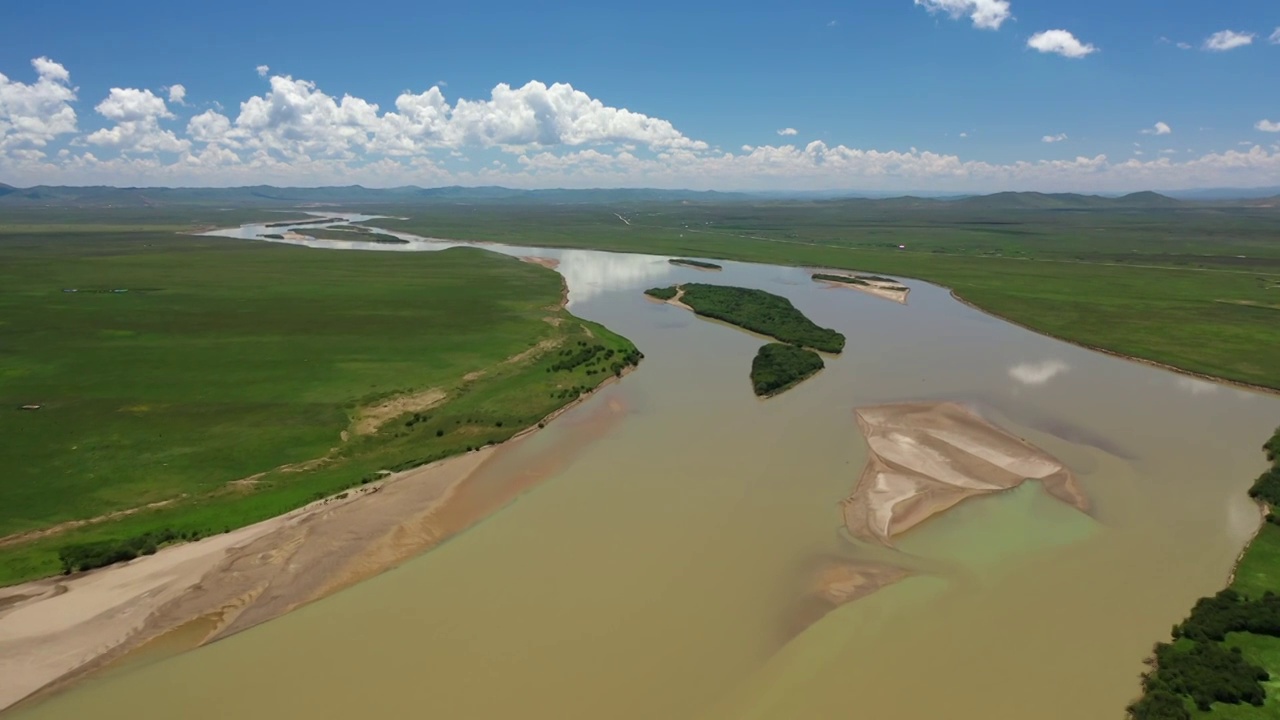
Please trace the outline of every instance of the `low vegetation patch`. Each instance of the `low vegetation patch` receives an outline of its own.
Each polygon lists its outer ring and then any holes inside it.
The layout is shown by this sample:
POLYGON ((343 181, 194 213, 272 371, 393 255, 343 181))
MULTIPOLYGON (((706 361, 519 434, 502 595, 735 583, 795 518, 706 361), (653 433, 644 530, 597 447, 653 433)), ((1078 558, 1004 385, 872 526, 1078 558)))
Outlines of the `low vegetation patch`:
POLYGON ((846 284, 862 286, 870 286, 870 283, 861 278, 852 276, 820 273, 816 273, 812 275, 812 279, 816 281, 841 283, 846 284))
POLYGON ((797 309, 788 299, 760 290, 736 287, 692 283, 681 286, 683 293, 681 300, 699 315, 723 321, 776 339, 785 343, 838 354, 844 349, 845 337, 837 331, 818 326, 797 309))
POLYGON ((690 259, 677 258, 669 260, 670 264, 681 266, 686 266, 708 270, 719 270, 723 269, 721 265, 708 262, 690 259))
MULTIPOLYGON (((1174 642, 1156 645, 1153 670, 1143 678, 1144 696, 1127 709, 1133 720, 1190 720, 1202 717, 1267 718, 1280 716, 1280 698, 1269 697, 1268 687, 1280 674, 1280 654, 1263 650, 1280 637, 1280 549, 1280 531, 1273 513, 1240 560, 1232 586, 1211 597, 1198 600, 1187 619, 1173 629, 1174 642), (1245 710, 1240 707, 1256 708, 1256 714, 1245 710)), ((1274 466, 1256 480, 1249 494, 1274 509, 1280 498, 1280 429, 1263 447, 1274 466)))
POLYGON ((675 286, 660 288, 652 288, 645 291, 645 295, 664 301, 674 299, 679 293, 679 288, 675 286))
POLYGON ((761 347, 753 361, 750 375, 755 395, 766 397, 778 394, 787 390, 823 369, 825 365, 821 357, 813 351, 782 343, 771 343, 761 347))

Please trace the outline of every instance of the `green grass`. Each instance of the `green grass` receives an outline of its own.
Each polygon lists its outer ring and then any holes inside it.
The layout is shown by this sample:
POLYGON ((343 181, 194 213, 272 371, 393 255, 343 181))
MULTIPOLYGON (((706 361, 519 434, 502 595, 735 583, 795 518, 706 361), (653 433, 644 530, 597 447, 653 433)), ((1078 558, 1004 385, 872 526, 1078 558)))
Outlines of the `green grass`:
POLYGON ((1258 666, 1268 669, 1272 676, 1272 680, 1262 683, 1268 695, 1265 704, 1260 707, 1244 705, 1215 704, 1209 712, 1194 711, 1192 717, 1216 720, 1273 720, 1280 717, 1280 638, 1269 637, 1245 633, 1231 633, 1224 644, 1230 647, 1239 647, 1248 661, 1258 666))
POLYGON ((0 584, 56 572, 58 548, 65 544, 115 539, 161 530, 209 534, 269 517, 388 469, 412 466, 510 437, 611 375, 599 363, 551 373, 555 353, 513 367, 500 362, 543 341, 600 344, 620 358, 635 352, 629 341, 549 307, 559 302, 563 281, 552 271, 479 249, 407 254, 332 252, 238 240, 178 236, 172 232, 104 231, 89 225, 74 233, 59 225, 0 230, 0 452, 7 470, 0 482, 0 537, 168 500, 173 504, 34 542, 0 547, 0 584), (339 441, 359 407, 387 397, 425 388, 449 388, 451 400, 411 426, 393 422, 375 436, 339 441), (331 463, 310 472, 269 473, 250 489, 230 488, 229 481, 327 455, 336 446, 331 463), (491 371, 475 383, 460 384, 465 373, 487 368, 491 371), (41 404, 37 411, 17 410, 23 404, 41 404), (545 321, 550 315, 562 318, 558 327, 545 321))
POLYGON ((378 219, 370 224, 440 237, 702 257, 859 271, 923 279, 944 285, 984 309, 1047 334, 1079 343, 1226 379, 1280 389, 1280 326, 1269 306, 1280 300, 1280 211, 1264 208, 1210 208, 1183 210, 1017 211, 948 207, 865 207, 851 201, 754 203, 650 204, 632 207, 500 205, 396 208, 410 220, 378 219), (632 225, 618 221, 613 212, 622 210, 632 225))
MULTIPOLYGON (((1242 557, 1236 571, 1235 579, 1231 587, 1247 597, 1257 598, 1267 591, 1280 593, 1280 526, 1273 523, 1264 523, 1259 532, 1242 557)), ((1280 662, 1274 666, 1276 673, 1280 676, 1280 662)))

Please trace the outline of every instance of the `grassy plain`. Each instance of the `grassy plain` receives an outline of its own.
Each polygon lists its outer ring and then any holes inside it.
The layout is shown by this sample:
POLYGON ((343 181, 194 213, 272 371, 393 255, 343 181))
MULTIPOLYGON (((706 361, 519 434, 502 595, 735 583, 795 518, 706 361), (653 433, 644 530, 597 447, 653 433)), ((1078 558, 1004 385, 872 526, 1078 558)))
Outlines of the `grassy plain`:
MULTIPOLYGON (((480 250, 456 249, 435 253, 326 252, 267 243, 177 235, 191 226, 178 212, 6 213, 0 219, 0 452, 7 470, 0 482, 0 539, 162 502, 168 504, 35 540, 0 540, 0 584, 57 572, 59 547, 166 530, 201 536, 264 519, 392 469, 406 468, 508 438, 611 375, 584 364, 552 371, 560 348, 586 343, 634 360, 634 348, 625 339, 561 311, 562 278, 550 270, 480 250), (375 434, 340 438, 366 406, 425 389, 443 389, 448 400, 431 410, 396 418, 375 434), (545 348, 511 364, 503 361, 535 347, 545 348), (280 467, 325 458, 301 471, 280 467), (265 472, 249 484, 231 482, 265 472)), ((186 213, 198 225, 252 219, 240 211, 186 213)))
POLYGON ((942 204, 927 201, 849 201, 766 203, 668 203, 627 206, 483 204, 435 205, 393 210, 409 220, 378 219, 371 224, 432 236, 564 247, 581 247, 864 271, 925 279, 953 288, 959 296, 993 313, 1063 339, 1222 378, 1280 389, 1280 326, 1275 308, 1280 300, 1280 209, 1269 207, 1137 207, 1125 209, 1063 210, 984 203, 942 204))

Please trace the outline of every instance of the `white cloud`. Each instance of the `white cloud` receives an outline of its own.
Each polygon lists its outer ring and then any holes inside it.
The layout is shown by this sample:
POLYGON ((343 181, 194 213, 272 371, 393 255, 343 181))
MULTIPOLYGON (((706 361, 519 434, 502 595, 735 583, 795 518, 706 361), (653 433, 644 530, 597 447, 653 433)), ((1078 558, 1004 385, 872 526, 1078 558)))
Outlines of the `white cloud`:
POLYGON ((270 70, 269 66, 264 64, 256 67, 256 71, 259 77, 266 77, 270 70))
POLYGON ((1223 52, 1252 44, 1256 36, 1252 33, 1245 33, 1228 30, 1224 30, 1215 33, 1206 39, 1203 46, 1205 50, 1219 52, 1223 52))
POLYGON ((1012 366, 1008 372, 1009 376, 1016 381, 1026 386, 1040 386, 1045 384, 1055 377, 1068 371, 1071 367, 1060 360, 1048 360, 1037 363, 1023 363, 1012 366))
POLYGON ((1098 51, 1095 46, 1081 42, 1069 31, 1058 29, 1040 32, 1030 37, 1026 46, 1042 53, 1050 53, 1073 59, 1083 58, 1098 51))
POLYGON ((168 87, 168 94, 169 102, 181 105, 185 105, 186 90, 184 85, 180 84, 176 84, 168 87))
POLYGON ((516 89, 501 84, 485 99, 448 101, 438 87, 399 96, 389 111, 356 96, 330 97, 311 82, 276 76, 266 93, 245 100, 236 111, 207 110, 192 117, 181 131, 165 129, 174 119, 164 98, 145 90, 116 88, 97 106, 109 127, 75 139, 65 149, 45 154, 38 143, 75 131, 74 97, 65 68, 44 60, 36 66, 42 80, 28 85, 3 80, 0 88, 5 121, 0 176, 11 183, 143 185, 360 184, 377 187, 397 185, 499 184, 515 187, 680 187, 700 189, 823 189, 862 186, 892 191, 923 189, 969 192, 1011 189, 1096 192, 1271 184, 1280 174, 1280 144, 1197 156, 1110 159, 1105 155, 995 163, 913 148, 903 151, 811 143, 745 146, 727 152, 681 134, 669 121, 605 104, 567 85, 532 82, 516 89), (13 125, 15 91, 23 99, 42 83, 53 104, 38 113, 18 112, 22 117, 65 118, 61 132, 32 134, 31 124, 13 125))
POLYGON ((0 72, 0 155, 24 147, 28 150, 43 147, 60 135, 75 132, 77 116, 71 104, 76 98, 75 90, 69 86, 70 74, 63 66, 44 57, 31 61, 38 77, 35 82, 28 84, 12 80, 0 72))
POLYGON ((1189 43, 1185 42, 1179 42, 1175 44, 1177 48, 1183 50, 1191 50, 1193 46, 1189 43))
POLYGON ((967 139, 969 136, 968 132, 961 132, 960 134, 959 132, 959 137, 967 139))
POLYGON ((1263 132, 1276 133, 1280 133, 1280 122, 1273 121, 1266 119, 1264 119, 1257 122, 1254 128, 1263 132))
POLYGON ((838 26, 838 21, 833 19, 829 21, 826 25, 828 27, 834 27, 838 26))
POLYGON ((777 130, 777 134, 780 136, 794 136, 798 134, 797 129, 789 127, 777 130))
POLYGON ((1156 123, 1153 127, 1141 130, 1141 134, 1150 135, 1168 135, 1173 133, 1172 128, 1166 123, 1162 121, 1156 123))
POLYGON ((97 105, 95 110, 104 117, 117 123, 112 127, 101 129, 89 135, 85 140, 91 144, 115 148, 125 153, 184 152, 190 148, 190 141, 177 138, 172 131, 161 129, 158 122, 162 119, 173 119, 173 115, 167 108, 164 100, 150 91, 130 88, 112 88, 107 98, 97 105))
POLYGON ((1006 0, 914 0, 915 6, 922 6, 932 13, 945 13, 953 19, 969 17, 976 28, 996 30, 1011 17, 1010 2, 1006 0))
POLYGON ((1068 140, 1068 135, 1065 133, 1060 133, 1055 135, 1046 135, 1042 138, 1042 142, 1047 143, 1056 143, 1068 140))
POLYGON ((1280 45, 1280 27, 1277 27, 1275 31, 1269 36, 1268 40, 1270 44, 1276 45, 1280 45))

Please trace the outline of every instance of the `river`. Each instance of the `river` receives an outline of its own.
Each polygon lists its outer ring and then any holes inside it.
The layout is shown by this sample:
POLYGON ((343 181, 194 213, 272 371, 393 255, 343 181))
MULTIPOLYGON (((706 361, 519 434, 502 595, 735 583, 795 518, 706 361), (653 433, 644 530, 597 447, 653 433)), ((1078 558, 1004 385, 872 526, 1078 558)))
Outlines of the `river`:
MULTIPOLYGON (((806 269, 725 262, 719 274, 672 266, 667 257, 486 245, 493 252, 556 259, 569 287, 569 310, 631 338, 646 355, 641 367, 525 441, 502 449, 463 489, 480 498, 528 473, 541 474, 528 492, 453 540, 383 575, 211 646, 106 672, 13 714, 22 718, 337 718, 380 717, 618 719, 826 718, 995 720, 1117 718, 1137 693, 1142 661, 1198 597, 1219 590, 1260 516, 1244 491, 1265 466, 1260 445, 1280 421, 1280 398, 1203 381, 1082 349, 1008 324, 958 302, 943 288, 912 280, 908 305, 812 282, 806 269), (897 551, 858 545, 844 533, 838 502, 852 490, 868 454, 852 415, 855 406, 910 400, 957 400, 1056 456, 1076 472, 1094 507, 1089 516, 1051 498, 1034 482, 997 496, 969 501, 901 537, 897 551), (643 288, 704 281, 757 288, 785 296, 813 320, 848 336, 848 348, 815 377, 774 399, 757 400, 746 377, 760 338, 642 297, 643 288), (806 628, 796 617, 817 566, 831 559, 890 558, 916 569, 915 576, 834 611, 806 628), (608 433, 584 441, 581 427, 603 403, 624 409, 624 417, 608 433)), ((437 250, 457 244, 403 235, 408 246, 295 240, 316 247, 395 251, 437 250)), ((245 238, 281 231, 249 226, 228 234, 245 238)))

